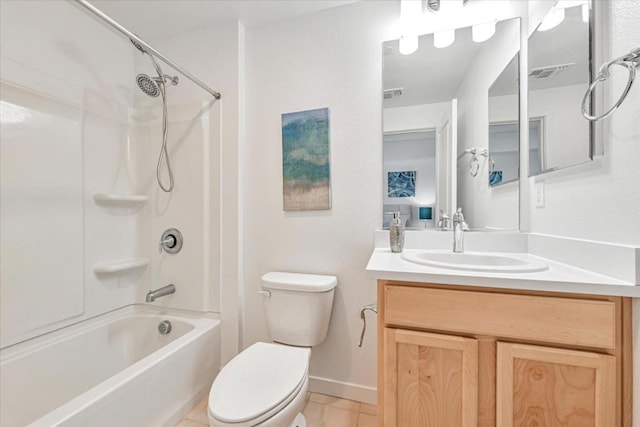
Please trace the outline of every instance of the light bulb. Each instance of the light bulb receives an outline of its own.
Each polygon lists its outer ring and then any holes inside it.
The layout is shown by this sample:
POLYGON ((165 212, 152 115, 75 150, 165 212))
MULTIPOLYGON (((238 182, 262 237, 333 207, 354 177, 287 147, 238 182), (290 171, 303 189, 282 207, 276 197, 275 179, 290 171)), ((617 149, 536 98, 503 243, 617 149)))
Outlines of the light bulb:
POLYGON ((452 44, 455 40, 455 30, 450 30, 440 31, 434 33, 434 47, 439 48, 444 48, 452 44))
POLYGON ((489 22, 491 23, 478 24, 472 26, 472 38, 474 42, 478 43, 486 41, 494 35, 496 28, 495 22, 489 22))
POLYGON ((399 52, 404 55, 409 55, 413 53, 417 50, 418 46, 418 36, 402 36, 399 42, 399 52))
POLYGON ((561 9, 553 9, 544 19, 540 25, 537 30, 540 31, 546 31, 551 29, 555 27, 561 23, 564 19, 565 15, 565 11, 562 7, 561 9))

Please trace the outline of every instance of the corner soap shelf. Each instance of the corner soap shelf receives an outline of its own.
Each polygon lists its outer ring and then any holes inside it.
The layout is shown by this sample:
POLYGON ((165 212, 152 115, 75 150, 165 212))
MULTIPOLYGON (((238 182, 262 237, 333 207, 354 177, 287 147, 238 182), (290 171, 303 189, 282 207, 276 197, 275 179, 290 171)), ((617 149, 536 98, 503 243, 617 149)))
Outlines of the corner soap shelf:
POLYGON ((135 206, 143 204, 147 202, 148 197, 143 195, 125 194, 101 193, 94 193, 93 198, 96 203, 100 205, 125 206, 135 206))
POLYGON ((121 260, 111 261, 95 264, 93 268, 96 274, 110 274, 123 272, 139 268, 148 266, 148 258, 135 258, 133 259, 127 259, 121 260))

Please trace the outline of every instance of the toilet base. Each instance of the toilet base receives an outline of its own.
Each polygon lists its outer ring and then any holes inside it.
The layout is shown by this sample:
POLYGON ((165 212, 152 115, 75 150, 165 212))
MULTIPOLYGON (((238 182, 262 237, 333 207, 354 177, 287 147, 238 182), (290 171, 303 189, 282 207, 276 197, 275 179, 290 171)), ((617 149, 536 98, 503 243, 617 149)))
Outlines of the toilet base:
POLYGON ((306 420, 303 414, 302 413, 298 413, 298 414, 294 420, 293 421, 290 427, 306 427, 307 425, 306 420))

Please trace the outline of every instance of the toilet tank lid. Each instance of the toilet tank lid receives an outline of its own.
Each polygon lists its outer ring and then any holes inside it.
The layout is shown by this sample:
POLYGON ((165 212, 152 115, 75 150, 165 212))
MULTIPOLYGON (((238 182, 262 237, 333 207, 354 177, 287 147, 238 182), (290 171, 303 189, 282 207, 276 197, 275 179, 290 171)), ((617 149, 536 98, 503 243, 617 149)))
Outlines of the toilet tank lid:
POLYGON ((325 292, 334 289, 337 284, 337 279, 335 276, 281 272, 270 272, 262 275, 263 287, 269 289, 288 290, 302 292, 325 292))

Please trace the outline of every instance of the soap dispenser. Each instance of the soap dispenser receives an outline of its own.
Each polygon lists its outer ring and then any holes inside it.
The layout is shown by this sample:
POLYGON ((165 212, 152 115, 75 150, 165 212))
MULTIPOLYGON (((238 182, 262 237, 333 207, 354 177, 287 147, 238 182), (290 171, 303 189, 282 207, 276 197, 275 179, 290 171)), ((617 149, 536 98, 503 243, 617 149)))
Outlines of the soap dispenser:
POLYGON ((399 253, 403 251, 405 233, 404 226, 401 222, 400 216, 400 212, 391 212, 392 218, 389 228, 390 242, 390 246, 391 252, 395 253, 399 253))

